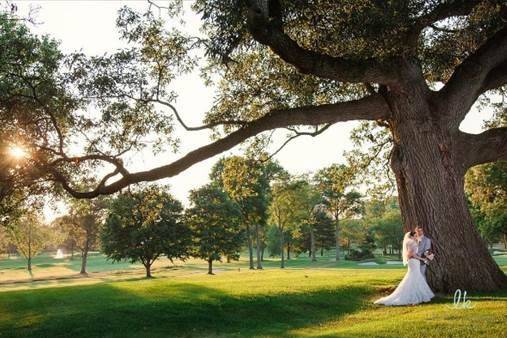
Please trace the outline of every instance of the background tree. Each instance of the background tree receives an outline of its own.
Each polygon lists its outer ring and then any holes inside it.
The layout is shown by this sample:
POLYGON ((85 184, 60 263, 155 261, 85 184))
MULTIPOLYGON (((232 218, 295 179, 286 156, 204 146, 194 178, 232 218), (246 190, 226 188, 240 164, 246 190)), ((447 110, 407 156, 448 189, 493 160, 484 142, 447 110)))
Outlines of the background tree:
POLYGON ((253 245, 252 234, 256 240, 257 268, 262 270, 260 240, 260 223, 265 223, 267 205, 268 204, 266 190, 262 189, 263 171, 260 163, 252 159, 236 156, 225 159, 222 175, 222 180, 225 192, 237 203, 241 211, 248 245, 250 269, 254 269, 253 252, 253 245), (255 226, 255 234, 252 233, 251 226, 255 226))
POLYGON ((268 206, 271 196, 271 190, 270 183, 277 177, 281 175, 286 175, 285 170, 276 162, 268 158, 261 150, 257 151, 253 145, 246 150, 245 156, 234 156, 219 160, 213 168, 209 177, 215 182, 239 205, 243 216, 243 224, 245 228, 248 244, 250 268, 254 268, 253 257, 253 247, 251 226, 255 226, 255 232, 254 234, 257 260, 257 268, 262 269, 262 259, 264 247, 263 242, 265 228, 268 216, 267 211, 268 206))
POLYGON ((481 165, 473 168, 467 173, 466 180, 466 189, 472 205, 472 213, 475 217, 475 221, 483 238, 490 243, 502 240, 507 250, 507 161, 502 161, 494 163, 481 165))
POLYGON ((271 222, 269 222, 267 227, 266 234, 267 247, 270 257, 273 257, 281 255, 281 241, 280 243, 281 238, 278 226, 275 224, 271 222))
POLYGON ((374 229, 365 225, 363 222, 361 229, 356 248, 351 248, 344 259, 357 261, 361 260, 370 259, 374 258, 374 251, 376 247, 374 229))
MULTIPOLYGON (((285 258, 284 249, 288 244, 287 237, 293 237, 293 233, 298 231, 298 228, 305 224, 309 218, 313 208, 317 203, 318 199, 318 195, 312 190, 311 186, 307 180, 303 178, 295 178, 287 179, 285 178, 274 183, 272 187, 272 200, 269 208, 270 222, 277 228, 279 237, 281 260, 281 268, 285 268, 285 258)), ((290 254, 290 247, 287 247, 287 253, 290 254)))
POLYGON ((81 228, 77 226, 72 218, 68 215, 66 215, 55 218, 53 222, 54 227, 58 229, 62 236, 62 242, 60 243, 70 254, 70 260, 74 260, 74 255, 78 239, 82 237, 82 233, 81 228))
POLYGON ((10 257, 10 248, 12 244, 8 234, 7 227, 1 226, 0 227, 0 253, 9 255, 10 257))
POLYGON ((328 234, 326 227, 328 224, 326 223, 324 206, 322 203, 322 197, 317 189, 312 185, 307 177, 301 177, 295 182, 296 186, 293 192, 295 194, 296 202, 299 206, 300 210, 295 216, 293 230, 291 233, 293 238, 295 233, 300 232, 303 234, 303 240, 309 237, 310 247, 309 250, 313 261, 317 260, 315 257, 318 244, 324 244, 326 241, 324 237, 328 234), (308 232, 309 236, 304 233, 308 232))
POLYGON ((314 230, 315 228, 315 241, 321 253, 321 256, 323 256, 324 250, 328 250, 336 244, 335 235, 335 225, 331 216, 325 211, 323 210, 316 213, 314 217, 315 217, 314 230))
POLYGON ((377 223, 373 225, 372 229, 375 237, 376 242, 383 250, 383 255, 393 255, 397 250, 399 258, 401 258, 401 247, 403 239, 403 234, 401 216, 398 210, 389 210, 380 218, 375 220, 377 223))
MULTIPOLYGON (((502 239, 505 247, 507 250, 507 161, 497 161, 499 162, 485 164, 471 168, 467 173, 465 181, 465 188, 471 204, 472 213, 477 224, 482 237, 487 241, 491 243, 502 239)), ((485 128, 492 128, 507 127, 507 108, 500 106, 500 108, 490 121, 485 123, 485 128)))
POLYGON ((350 189, 353 183, 353 169, 344 165, 335 164, 331 166, 320 170, 316 173, 314 178, 320 191, 324 198, 324 202, 334 219, 335 225, 335 245, 336 253, 335 258, 338 262, 340 258, 340 217, 349 217, 360 212, 361 208, 361 195, 356 191, 350 189))
POLYGON ((75 248, 79 249, 81 256, 81 274, 87 274, 87 261, 89 252, 97 243, 100 228, 105 219, 106 213, 106 202, 104 198, 90 200, 76 200, 70 201, 70 210, 68 215, 58 218, 56 222, 62 230, 66 238, 65 242, 71 246, 72 255, 75 248))
POLYGON ((183 205, 162 188, 157 186, 148 186, 133 192, 119 194, 110 204, 108 216, 100 234, 103 252, 114 261, 128 260, 133 263, 140 261, 146 269, 146 278, 151 278, 151 265, 163 254, 170 260, 187 258, 190 252, 191 240, 191 234, 190 230, 183 221, 183 205))
POLYGON ((41 223, 41 215, 33 210, 28 210, 25 214, 13 223, 9 225, 8 232, 9 238, 16 247, 17 252, 21 254, 27 261, 27 269, 31 275, 32 269, 32 259, 48 246, 58 241, 57 234, 54 230, 41 223))
POLYGON ((278 235, 279 249, 281 260, 281 268, 285 268, 285 258, 284 254, 285 242, 285 233, 289 225, 294 213, 294 205, 291 195, 290 187, 284 182, 278 182, 273 185, 273 195, 269 210, 271 223, 276 227, 278 235))
POLYGON ((350 254, 350 251, 353 245, 356 246, 360 243, 361 240, 364 235, 364 224, 363 220, 359 219, 344 219, 341 224, 341 244, 342 248, 346 248, 348 254, 350 254))
POLYGON ((238 205, 229 198, 226 193, 219 188, 213 185, 207 185, 195 190, 191 191, 190 196, 191 207, 186 212, 186 222, 191 227, 193 234, 194 256, 200 258, 205 259, 208 263, 208 274, 213 274, 213 270, 212 266, 214 261, 219 261, 224 257, 239 257, 239 252, 244 238, 241 231, 241 213, 238 205))

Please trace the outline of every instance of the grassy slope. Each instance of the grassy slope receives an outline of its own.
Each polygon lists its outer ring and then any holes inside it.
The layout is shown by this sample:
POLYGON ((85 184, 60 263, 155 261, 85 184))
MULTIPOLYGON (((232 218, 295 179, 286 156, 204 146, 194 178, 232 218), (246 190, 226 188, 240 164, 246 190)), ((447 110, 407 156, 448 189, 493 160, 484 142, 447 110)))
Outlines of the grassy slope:
MULTIPOLYGON (((372 305, 372 301, 399 281, 405 271, 397 267, 358 268, 351 262, 341 263, 338 268, 326 258, 310 268, 306 258, 291 261, 292 268, 284 270, 274 269, 276 262, 267 262, 268 269, 263 271, 249 271, 243 268, 244 262, 216 266, 223 271, 212 277, 199 272, 205 267, 199 262, 193 262, 177 270, 184 273, 158 273, 163 277, 147 280, 137 277, 127 281, 19 291, 0 292, 0 337, 57 337, 62 336, 85 337, 153 337, 184 336, 201 337, 228 336, 247 337, 252 336, 359 337, 502 337, 507 331, 507 292, 484 295, 472 295, 472 309, 451 309, 452 298, 441 298, 429 304, 412 307, 386 308, 372 305)), ((499 264, 506 265, 502 258, 499 264)))

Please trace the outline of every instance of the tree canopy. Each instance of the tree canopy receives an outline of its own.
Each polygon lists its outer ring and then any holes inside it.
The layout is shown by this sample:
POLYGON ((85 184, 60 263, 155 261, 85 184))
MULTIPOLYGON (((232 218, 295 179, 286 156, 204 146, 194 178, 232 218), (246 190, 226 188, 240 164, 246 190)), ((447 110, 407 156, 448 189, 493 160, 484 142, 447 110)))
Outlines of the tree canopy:
POLYGON ((239 206, 233 201, 219 188, 213 185, 206 185, 196 190, 193 190, 190 195, 191 206, 186 213, 186 222, 191 227, 193 234, 193 256, 208 260, 208 273, 213 274, 212 266, 213 261, 218 261, 225 257, 238 258, 240 250, 244 237, 240 227, 242 217, 239 206))
POLYGON ((146 276, 151 278, 151 266, 161 255, 165 255, 169 260, 180 259, 185 259, 190 255, 191 237, 191 231, 183 221, 183 208, 182 204, 161 188, 156 186, 149 186, 134 192, 121 194, 111 202, 109 213, 101 233, 101 242, 104 253, 114 261, 128 260, 132 262, 141 262, 146 269, 146 276))

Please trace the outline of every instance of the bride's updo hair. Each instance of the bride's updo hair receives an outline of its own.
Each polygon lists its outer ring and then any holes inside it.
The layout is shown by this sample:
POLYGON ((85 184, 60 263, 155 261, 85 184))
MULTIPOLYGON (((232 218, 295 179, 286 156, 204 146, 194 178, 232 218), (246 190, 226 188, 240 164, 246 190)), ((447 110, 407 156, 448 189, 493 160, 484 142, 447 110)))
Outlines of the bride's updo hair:
POLYGON ((416 232, 414 231, 410 231, 409 236, 411 238, 413 238, 416 234, 416 232))

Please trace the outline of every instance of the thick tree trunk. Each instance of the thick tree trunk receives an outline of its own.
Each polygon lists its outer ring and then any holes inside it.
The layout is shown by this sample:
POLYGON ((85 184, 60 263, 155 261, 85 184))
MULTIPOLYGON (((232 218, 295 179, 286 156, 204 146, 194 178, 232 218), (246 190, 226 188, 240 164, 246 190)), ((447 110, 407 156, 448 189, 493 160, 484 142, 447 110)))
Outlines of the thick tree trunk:
POLYGON ((146 274, 146 278, 152 278, 151 269, 151 263, 147 263, 143 266, 145 266, 146 274))
POLYGON ((263 269, 261 261, 261 257, 260 240, 260 228, 258 223, 257 222, 255 226, 256 238, 256 247, 257 265, 257 269, 263 269))
POLYGON ((336 253, 335 260, 338 261, 340 260, 340 251, 339 232, 339 218, 336 214, 335 219, 335 223, 336 221, 335 228, 335 242, 336 240, 335 247, 336 253))
POLYGON ((310 251, 311 257, 311 261, 317 261, 315 253, 315 238, 314 231, 313 227, 310 231, 311 247, 310 251))
POLYGON ((247 238, 248 242, 249 260, 249 267, 250 269, 254 269, 253 249, 253 243, 250 228, 250 226, 247 222, 246 226, 247 238))
POLYGON ((395 144, 391 159, 391 166, 396 176, 400 206, 405 231, 413 230, 417 226, 422 226, 427 237, 431 238, 436 257, 429 265, 427 277, 431 287, 436 291, 453 292, 458 288, 468 290, 491 290, 507 287, 507 278, 494 261, 474 225, 468 209, 464 192, 464 171, 454 152, 453 138, 444 121, 432 120, 433 116, 425 111, 409 110, 414 107, 425 107, 418 100, 417 95, 409 95, 394 103, 405 103, 404 108, 390 102, 394 109, 394 119, 389 121, 395 144))
POLYGON ((213 261, 210 257, 208 260, 208 274, 213 275, 212 265, 213 261))

